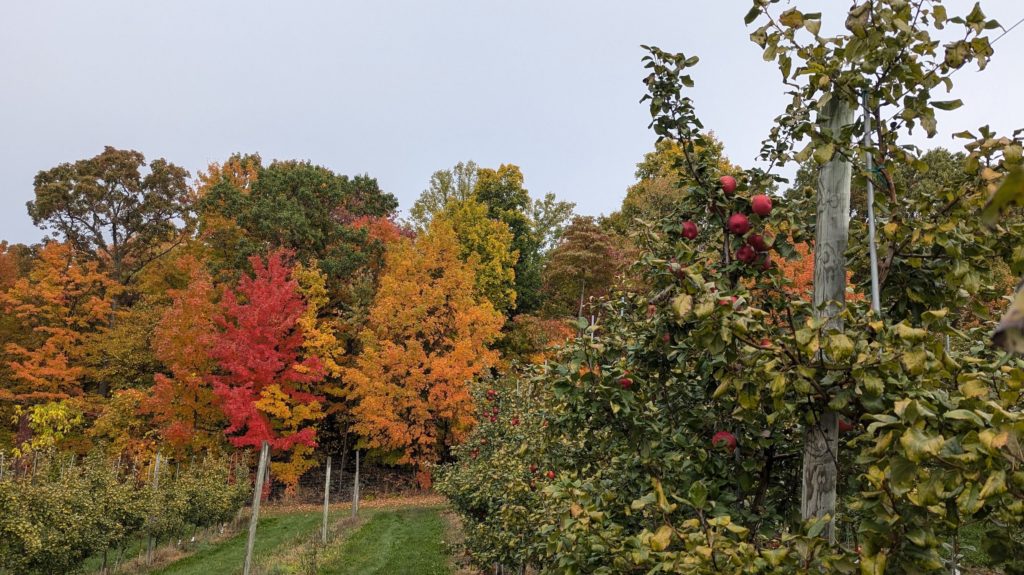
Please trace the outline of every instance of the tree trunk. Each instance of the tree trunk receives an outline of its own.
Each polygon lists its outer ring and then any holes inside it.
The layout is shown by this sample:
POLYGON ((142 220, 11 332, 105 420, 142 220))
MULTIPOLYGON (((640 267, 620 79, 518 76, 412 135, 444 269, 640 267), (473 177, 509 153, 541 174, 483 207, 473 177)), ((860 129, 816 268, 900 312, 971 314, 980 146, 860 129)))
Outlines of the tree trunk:
POLYGON ((255 542, 259 516, 259 512, 268 464, 269 454, 269 442, 263 441, 261 447, 259 462, 257 468, 256 478, 254 482, 252 507, 243 570, 243 575, 250 575, 252 568, 252 559, 255 542))
MULTIPOLYGON (((847 247, 850 212, 851 165, 848 161, 837 155, 820 169, 818 180, 817 219, 814 253, 814 303, 818 313, 827 320, 824 331, 843 329, 842 320, 839 314, 845 303, 846 273, 845 251, 847 247)), ((816 401, 813 423, 808 424, 804 440, 801 509, 803 520, 829 516, 832 520, 822 533, 831 543, 835 542, 835 515, 837 472, 838 434, 837 415, 827 408, 827 400, 816 401)), ((840 140, 840 130, 853 122, 853 111, 846 102, 834 95, 821 112, 818 121, 824 132, 831 133, 834 140, 840 140)))

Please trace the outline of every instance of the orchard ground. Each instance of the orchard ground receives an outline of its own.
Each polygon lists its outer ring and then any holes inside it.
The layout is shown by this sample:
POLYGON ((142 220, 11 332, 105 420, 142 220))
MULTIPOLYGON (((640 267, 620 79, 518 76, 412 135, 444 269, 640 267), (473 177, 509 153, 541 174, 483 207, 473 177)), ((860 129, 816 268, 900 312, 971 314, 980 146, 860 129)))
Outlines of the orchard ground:
MULTIPOLYGON (((416 495, 407 497, 392 497, 360 502, 359 518, 352 518, 350 503, 331 505, 329 521, 329 539, 326 546, 320 543, 322 508, 312 505, 270 506, 263 508, 257 535, 254 575, 314 573, 328 575, 383 574, 433 575, 471 573, 459 561, 458 543, 461 538, 458 524, 443 498, 433 495, 416 495)), ((122 564, 115 572, 169 575, 231 574, 242 573, 248 518, 245 514, 223 536, 187 549, 174 545, 164 546, 157 551, 154 567, 145 568, 139 560, 142 550, 139 544, 125 554, 133 560, 122 564)), ((101 558, 94 558, 86 566, 86 573, 100 573, 101 558)))

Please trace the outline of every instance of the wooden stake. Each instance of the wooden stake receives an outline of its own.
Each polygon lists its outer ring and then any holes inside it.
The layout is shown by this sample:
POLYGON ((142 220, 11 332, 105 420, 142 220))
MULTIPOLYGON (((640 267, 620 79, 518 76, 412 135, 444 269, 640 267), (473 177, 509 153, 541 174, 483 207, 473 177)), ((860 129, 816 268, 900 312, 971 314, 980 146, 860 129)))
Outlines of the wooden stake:
MULTIPOLYGON (((158 492, 159 486, 159 475, 161 460, 161 455, 157 452, 152 479, 152 490, 154 493, 158 492)), ((148 565, 152 564, 155 547, 155 538, 149 534, 146 557, 146 564, 148 565)), ((152 523, 153 517, 151 514, 150 520, 152 523)))
POLYGON ((323 517, 322 522, 322 543, 327 544, 328 526, 329 501, 331 478, 331 468, 332 460, 331 456, 327 456, 324 492, 323 517))
MULTIPOLYGON (((821 168, 818 179, 817 215, 814 262, 814 302, 816 311, 825 321, 824 330, 841 330, 843 326, 840 314, 845 304, 846 270, 845 254, 848 241, 852 165, 838 154, 821 168)), ((831 543, 835 542, 835 511, 837 478, 838 420, 836 413, 828 409, 825 399, 811 405, 821 408, 805 431, 803 459, 801 506, 802 518, 806 520, 829 516, 831 520, 822 533, 831 543)), ((833 95, 820 114, 819 119, 823 131, 838 141, 843 128, 853 122, 853 110, 839 95, 833 95)))
POLYGON ((360 462, 360 455, 358 450, 356 450, 356 463, 354 477, 352 508, 352 517, 355 518, 358 514, 360 493, 359 495, 359 484, 360 462))
POLYGON ((259 515, 259 511, 262 495, 269 451, 269 444, 266 440, 262 442, 256 478, 254 485, 254 491, 249 529, 244 564, 243 575, 250 575, 252 567, 252 558, 255 541, 259 515))

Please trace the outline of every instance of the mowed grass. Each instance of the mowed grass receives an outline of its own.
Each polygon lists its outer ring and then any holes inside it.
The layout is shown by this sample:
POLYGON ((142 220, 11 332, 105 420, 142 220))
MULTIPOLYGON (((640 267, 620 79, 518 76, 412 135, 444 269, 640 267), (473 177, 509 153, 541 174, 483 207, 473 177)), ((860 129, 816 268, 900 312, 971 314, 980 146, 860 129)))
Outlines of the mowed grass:
POLYGON ((450 571, 444 540, 446 526, 440 514, 440 508, 412 508, 393 510, 382 510, 377 513, 357 531, 344 541, 338 558, 319 569, 320 575, 448 575, 450 571))
MULTIPOLYGON (((245 528, 241 533, 222 543, 201 549, 194 554, 173 563, 162 569, 151 572, 162 575, 198 575, 221 574, 226 575, 242 573, 246 542, 248 532, 245 528)), ((290 513, 261 517, 258 528, 255 549, 255 557, 257 564, 261 557, 266 557, 286 548, 295 545, 308 538, 310 533, 319 528, 321 517, 318 513, 290 513)))

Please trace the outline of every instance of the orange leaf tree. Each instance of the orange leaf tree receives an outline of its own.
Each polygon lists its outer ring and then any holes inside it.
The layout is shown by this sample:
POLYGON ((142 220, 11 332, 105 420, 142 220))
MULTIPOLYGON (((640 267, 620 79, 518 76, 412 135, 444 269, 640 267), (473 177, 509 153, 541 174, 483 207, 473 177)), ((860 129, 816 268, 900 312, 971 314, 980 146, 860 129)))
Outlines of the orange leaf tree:
POLYGON ((121 291, 120 285, 100 270, 98 262, 84 258, 68 244, 49 242, 41 248, 28 276, 17 279, 7 292, 0 294, 0 304, 6 313, 18 317, 31 332, 30 344, 8 343, 6 351, 13 358, 10 362, 13 381, 2 394, 5 398, 24 403, 55 400, 81 395, 88 371, 78 362, 85 334, 106 329, 115 314, 113 301, 121 291))
POLYGON ((169 374, 159 373, 154 376, 154 384, 149 395, 141 404, 142 411, 152 415, 159 434, 169 448, 179 454, 212 448, 220 443, 223 417, 212 389, 206 378, 213 370, 215 362, 210 353, 218 339, 214 319, 217 311, 214 286, 208 272, 196 257, 186 256, 177 260, 177 265, 188 274, 188 285, 182 290, 168 290, 173 301, 154 330, 153 345, 156 356, 169 370, 169 374))
POLYGON ((450 446, 462 440, 474 421, 469 382, 497 360, 497 354, 487 347, 497 338, 504 320, 491 304, 474 296, 474 269, 460 259, 460 246, 451 225, 440 219, 414 241, 405 240, 390 244, 378 293, 361 339, 364 347, 354 367, 346 371, 354 401, 355 431, 365 438, 366 446, 395 455, 399 463, 416 465, 421 487, 430 486, 429 465, 446 457, 450 446))

